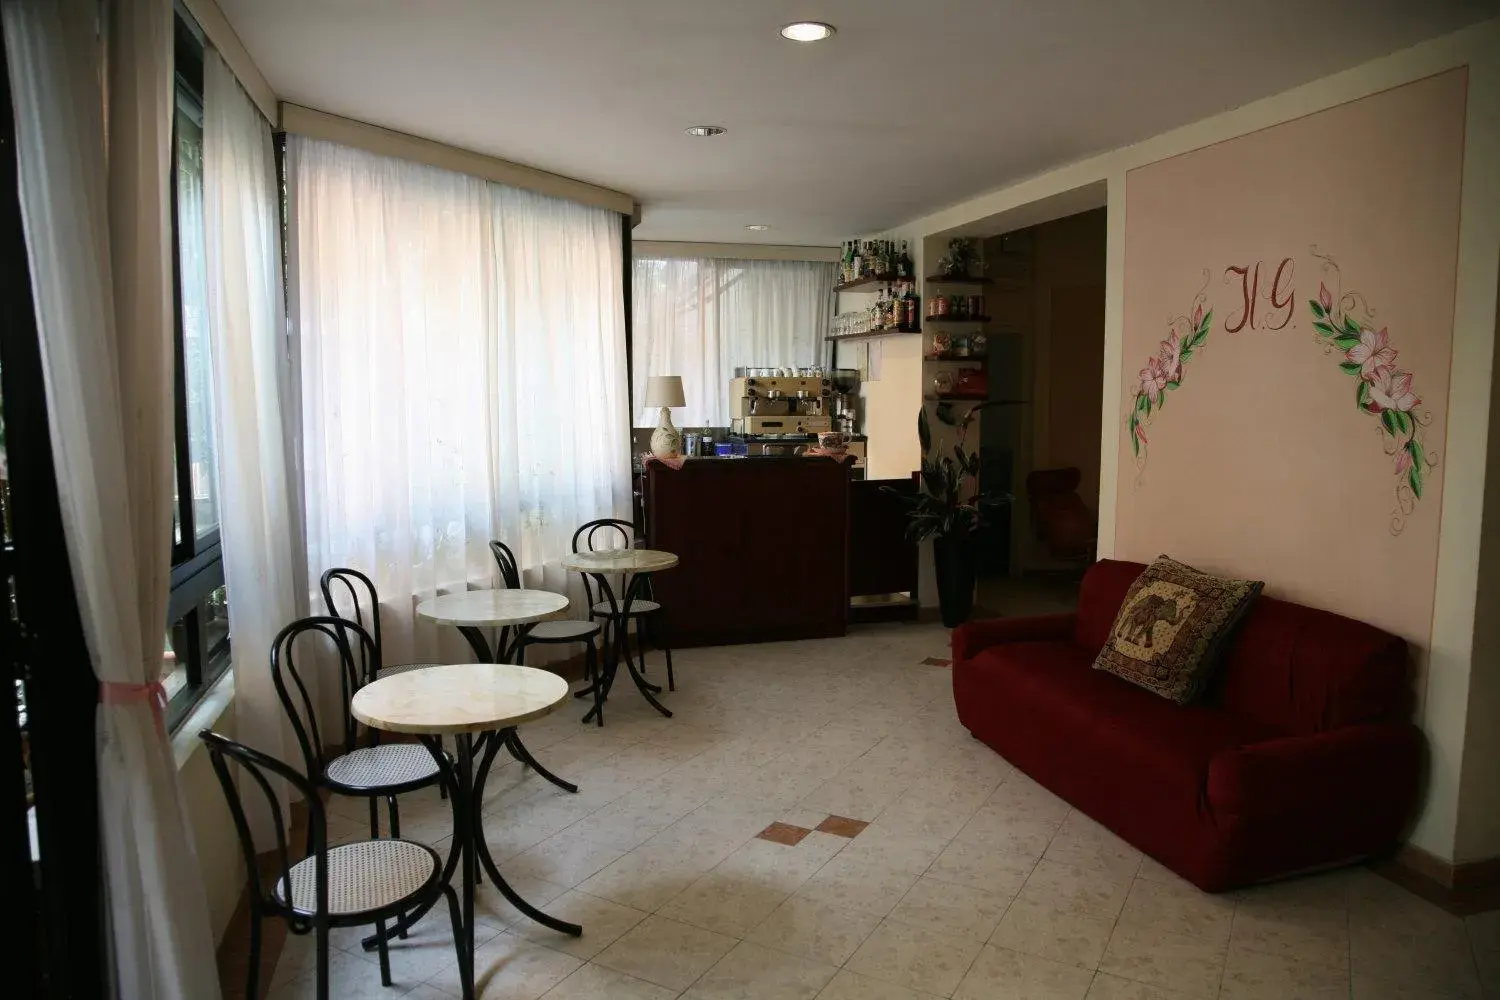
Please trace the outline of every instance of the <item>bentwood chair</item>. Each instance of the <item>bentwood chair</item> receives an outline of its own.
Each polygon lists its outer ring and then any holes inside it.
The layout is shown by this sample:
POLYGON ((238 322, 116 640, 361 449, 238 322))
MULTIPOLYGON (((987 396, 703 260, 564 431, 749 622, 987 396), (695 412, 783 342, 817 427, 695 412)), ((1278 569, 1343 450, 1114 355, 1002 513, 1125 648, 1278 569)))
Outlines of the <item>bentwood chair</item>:
MULTIPOLYGON (((675 691, 671 649, 661 638, 657 629, 662 605, 654 599, 649 573, 644 584, 644 597, 635 599, 628 609, 636 627, 636 655, 639 660, 641 673, 645 673, 644 639, 648 638, 663 653, 666 664, 669 690, 675 691)), ((587 522, 574 532, 570 549, 575 553, 634 547, 634 525, 628 521, 612 517, 587 522)), ((617 608, 602 591, 595 598, 595 587, 588 574, 581 573, 592 617, 611 621, 617 608)), ((623 632, 614 639, 628 661, 631 656, 628 635, 623 632)), ((623 586, 616 599, 623 601, 625 596, 623 586)), ((606 632, 606 648, 611 640, 606 632)))
MULTIPOLYGON (((601 631, 600 623, 592 620, 547 620, 535 624, 518 639, 515 658, 518 664, 524 663, 524 649, 532 645, 562 645, 578 643, 585 646, 585 676, 589 687, 574 694, 576 698, 594 694, 598 725, 603 726, 602 703, 602 686, 598 668, 598 653, 596 637, 601 631)), ((522 589, 518 563, 511 549, 501 541, 495 540, 488 543, 499 568, 504 585, 510 589, 522 589)), ((501 637, 501 647, 505 647, 505 638, 501 637)))
MULTIPOLYGON (((250 877, 250 953, 245 997, 257 998, 263 920, 268 916, 285 918, 292 934, 315 934, 317 1000, 330 999, 329 966, 329 930, 336 927, 373 925, 377 930, 381 980, 386 987, 392 985, 384 923, 415 907, 432 905, 440 894, 447 899, 456 943, 462 940, 459 904, 454 891, 441 877, 442 860, 428 845, 402 839, 375 839, 328 847, 325 808, 315 784, 297 770, 272 757, 205 729, 199 733, 228 802, 250 877), (275 834, 273 882, 267 891, 241 797, 241 788, 255 785, 268 802, 275 834), (304 858, 294 863, 288 838, 289 824, 270 782, 281 778, 306 800, 307 836, 304 858), (230 772, 229 759, 238 763, 243 779, 238 787, 230 772)), ((460 966, 467 961, 462 948, 457 948, 460 966)))
MULTIPOLYGON (((328 615, 347 619, 369 630, 373 640, 375 653, 373 663, 360 662, 361 674, 368 674, 366 681, 435 665, 421 662, 388 664, 384 661, 378 593, 373 582, 367 575, 353 568, 340 567, 327 570, 320 579, 320 586, 328 615), (345 598, 344 607, 340 607, 336 596, 345 598)), ((363 646, 356 652, 363 658, 363 646)))
MULTIPOLYGON (((386 799, 392 837, 400 838, 398 795, 435 785, 445 786, 439 762, 423 743, 377 743, 374 730, 359 726, 349 706, 355 692, 374 679, 371 664, 379 663, 375 640, 365 628, 349 619, 333 616, 314 616, 290 623, 273 640, 270 659, 274 686, 302 750, 308 778, 335 794, 369 799, 370 836, 379 837, 378 799, 386 799), (340 687, 338 736, 343 753, 329 757, 311 697, 298 664, 298 638, 309 634, 329 640, 335 650, 340 687)), ((307 642, 299 652, 312 653, 307 642)))

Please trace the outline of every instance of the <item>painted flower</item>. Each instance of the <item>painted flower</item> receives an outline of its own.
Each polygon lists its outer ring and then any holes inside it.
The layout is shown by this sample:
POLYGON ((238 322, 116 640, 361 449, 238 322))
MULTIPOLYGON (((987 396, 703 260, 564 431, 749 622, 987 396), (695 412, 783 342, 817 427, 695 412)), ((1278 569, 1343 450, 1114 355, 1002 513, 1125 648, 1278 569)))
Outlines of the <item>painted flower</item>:
POLYGON ((1174 329, 1166 340, 1162 341, 1159 351, 1158 358, 1166 377, 1166 381, 1181 381, 1181 342, 1178 334, 1174 329))
POLYGON ((1387 368, 1380 371, 1378 379, 1370 386, 1367 408, 1372 412, 1380 412, 1386 410, 1409 411, 1422 402, 1412 389, 1412 373, 1387 368))
POLYGON ((1156 404, 1170 378, 1168 373, 1160 357, 1153 357, 1148 359, 1146 368, 1140 370, 1140 391, 1145 394, 1152 405, 1156 404))
MULTIPOLYGON (((1200 303, 1196 307, 1192 317, 1192 327, 1195 332, 1201 327, 1204 310, 1200 303)), ((1174 331, 1173 337, 1176 336, 1174 331)))
POLYGON ((1333 304, 1331 294, 1324 284, 1320 282, 1318 293, 1318 301, 1325 313, 1330 312, 1333 304))
POLYGON ((1139 423, 1135 423, 1135 435, 1139 440, 1142 445, 1149 443, 1143 425, 1139 423))
POLYGON ((1398 352, 1389 345, 1387 329, 1383 328, 1377 332, 1369 328, 1361 328, 1358 342, 1349 349, 1346 356, 1349 362, 1361 365, 1361 378, 1370 382, 1377 382, 1384 375, 1394 371, 1398 352))
POLYGON ((1413 460, 1411 450, 1407 447, 1403 446, 1396 451, 1395 456, 1395 475, 1400 476, 1406 474, 1411 468, 1413 464, 1413 460))

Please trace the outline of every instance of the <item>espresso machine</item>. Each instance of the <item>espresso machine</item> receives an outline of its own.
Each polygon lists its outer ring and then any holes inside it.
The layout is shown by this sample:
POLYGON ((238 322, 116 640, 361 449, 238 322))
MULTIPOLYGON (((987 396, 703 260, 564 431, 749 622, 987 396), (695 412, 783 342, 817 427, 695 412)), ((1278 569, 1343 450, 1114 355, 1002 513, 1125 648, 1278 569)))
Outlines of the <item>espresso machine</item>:
POLYGON ((731 382, 731 433, 750 436, 769 435, 807 436, 834 429, 834 392, 831 380, 818 371, 786 375, 771 369, 739 369, 731 382), (773 374, 760 374, 767 371, 777 372, 773 374))

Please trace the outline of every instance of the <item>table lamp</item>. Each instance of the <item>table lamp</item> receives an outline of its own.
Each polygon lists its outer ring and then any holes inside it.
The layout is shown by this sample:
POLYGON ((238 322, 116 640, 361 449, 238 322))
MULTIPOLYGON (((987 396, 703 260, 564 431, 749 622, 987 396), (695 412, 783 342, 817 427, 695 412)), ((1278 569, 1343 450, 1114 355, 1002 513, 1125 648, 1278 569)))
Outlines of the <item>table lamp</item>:
POLYGON ((656 458, 661 459, 678 456, 682 448, 682 435, 671 421, 670 408, 685 406, 685 401, 681 376, 652 376, 648 378, 644 402, 645 406, 660 406, 660 420, 651 437, 651 452, 656 458))

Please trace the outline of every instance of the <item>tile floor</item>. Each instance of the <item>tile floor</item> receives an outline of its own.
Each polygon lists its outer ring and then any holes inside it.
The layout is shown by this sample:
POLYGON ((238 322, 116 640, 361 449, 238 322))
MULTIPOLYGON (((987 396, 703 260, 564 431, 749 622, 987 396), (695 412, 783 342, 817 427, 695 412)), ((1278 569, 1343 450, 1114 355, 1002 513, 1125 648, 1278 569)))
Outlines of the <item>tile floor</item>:
MULTIPOLYGON (((680 651, 672 721, 657 716, 627 687, 618 688, 603 729, 580 726, 581 702, 522 730, 541 761, 581 785, 577 796, 564 793, 512 764, 494 772, 487 791, 487 836, 510 881, 531 901, 586 927, 584 937, 571 939, 531 923, 482 888, 477 933, 477 992, 487 1000, 920 1000, 931 996, 978 1000, 1477 1000, 1500 997, 1500 912, 1459 920, 1360 867, 1217 897, 1202 894, 1038 786, 968 735, 954 716, 947 669, 920 661, 944 656, 946 633, 936 625, 867 626, 845 639, 680 651)), ((433 915, 390 950, 395 987, 381 988, 375 957, 358 950, 359 930, 336 933, 332 974, 335 997, 446 1000, 459 990, 447 918, 433 915)), ((435 792, 403 797, 403 833, 446 849, 451 817, 435 792)), ((289 937, 272 983, 272 1000, 312 997, 310 941, 289 937)), ((334 800, 330 822, 334 836, 360 837, 366 821, 363 803, 334 800)))

